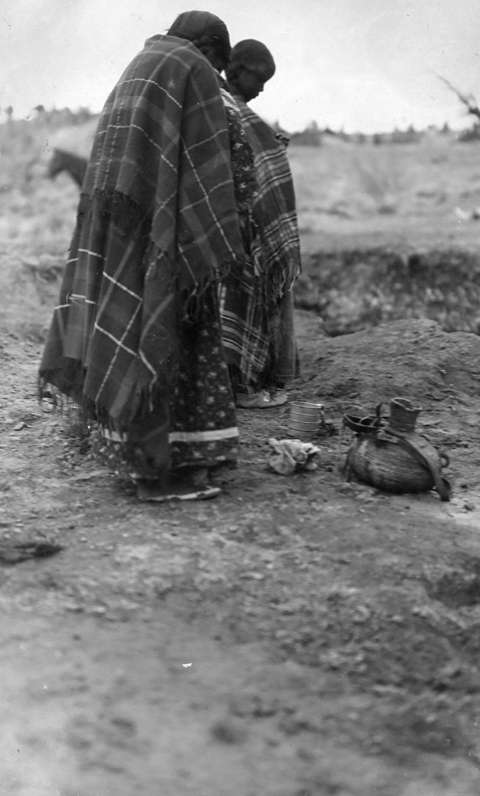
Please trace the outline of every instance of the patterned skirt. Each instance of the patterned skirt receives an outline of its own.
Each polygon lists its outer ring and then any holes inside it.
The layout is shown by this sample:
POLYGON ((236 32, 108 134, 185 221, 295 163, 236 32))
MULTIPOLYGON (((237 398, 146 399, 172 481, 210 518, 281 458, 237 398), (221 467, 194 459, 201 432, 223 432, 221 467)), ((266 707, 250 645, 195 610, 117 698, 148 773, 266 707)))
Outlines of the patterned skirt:
POLYGON ((164 406, 134 422, 126 433, 121 434, 102 427, 94 433, 94 448, 102 460, 119 470, 143 478, 160 478, 168 471, 201 467, 213 468, 224 463, 235 464, 238 456, 239 439, 233 394, 223 348, 216 287, 212 286, 202 295, 201 304, 194 321, 181 323, 176 331, 178 339, 178 353, 175 378, 164 406))

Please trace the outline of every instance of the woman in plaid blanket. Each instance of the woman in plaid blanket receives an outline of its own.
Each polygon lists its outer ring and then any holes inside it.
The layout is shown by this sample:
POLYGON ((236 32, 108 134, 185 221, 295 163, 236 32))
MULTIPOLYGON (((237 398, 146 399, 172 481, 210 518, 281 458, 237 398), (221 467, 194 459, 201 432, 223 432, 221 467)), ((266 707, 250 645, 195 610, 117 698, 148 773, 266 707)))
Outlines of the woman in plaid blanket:
POLYGON ((289 141, 274 132, 246 103, 257 96, 275 72, 275 64, 269 49, 256 39, 240 41, 232 50, 229 64, 226 70, 228 92, 253 153, 257 186, 252 207, 252 216, 256 234, 252 242, 253 268, 245 272, 241 290, 236 282, 232 287, 227 283, 222 302, 223 339, 234 383, 237 405, 246 408, 266 408, 284 404, 288 397, 282 388, 298 374, 298 357, 294 331, 293 286, 301 267, 300 251, 294 190, 285 144, 289 141))
POLYGON ((220 92, 218 72, 226 66, 230 50, 227 27, 216 15, 194 10, 180 15, 165 35, 154 35, 126 68, 110 94, 101 113, 81 193, 76 223, 62 284, 40 366, 41 394, 67 397, 82 408, 100 442, 101 451, 118 454, 136 481, 138 497, 148 500, 209 497, 219 493, 208 478, 218 464, 236 462, 238 442, 234 400, 222 343, 219 307, 219 285, 244 269, 245 249, 235 195, 227 119, 220 92))

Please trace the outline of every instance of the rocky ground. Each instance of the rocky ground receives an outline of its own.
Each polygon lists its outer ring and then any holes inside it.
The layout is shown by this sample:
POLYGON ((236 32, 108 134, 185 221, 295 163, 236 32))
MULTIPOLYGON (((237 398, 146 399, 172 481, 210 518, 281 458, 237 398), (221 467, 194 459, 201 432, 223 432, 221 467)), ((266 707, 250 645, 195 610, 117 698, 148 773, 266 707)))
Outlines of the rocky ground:
POLYGON ((0 720, 2 793, 14 796, 129 796, 135 794, 171 796, 476 796, 480 788, 480 570, 479 337, 464 332, 446 333, 432 320, 402 321, 341 337, 326 337, 317 315, 299 310, 297 322, 304 369, 290 396, 320 399, 339 434, 318 439, 320 464, 318 471, 282 477, 267 469, 268 438, 286 436, 289 408, 238 412, 243 444, 239 468, 223 484, 223 494, 212 502, 166 506, 138 504, 130 488, 94 460, 87 440, 72 432, 69 423, 36 402, 35 374, 41 345, 5 327, 2 334, 0 529, 0 653, 4 700, 0 720), (454 498, 446 504, 434 493, 393 496, 344 479, 337 469, 351 440, 340 424, 345 411, 364 412, 400 393, 423 405, 418 428, 450 455, 454 498), (12 544, 45 541, 62 546, 55 555, 13 562, 12 544))

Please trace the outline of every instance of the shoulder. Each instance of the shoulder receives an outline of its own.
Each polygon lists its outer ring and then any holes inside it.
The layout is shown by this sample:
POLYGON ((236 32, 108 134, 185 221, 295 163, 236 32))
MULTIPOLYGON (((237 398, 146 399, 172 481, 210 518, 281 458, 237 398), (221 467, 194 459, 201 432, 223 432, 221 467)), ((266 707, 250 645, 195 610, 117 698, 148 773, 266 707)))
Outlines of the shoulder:
POLYGON ((240 108, 238 103, 236 99, 224 85, 220 84, 220 92, 224 105, 228 108, 234 113, 238 115, 240 114, 240 108))
POLYGON ((160 54, 168 56, 182 65, 190 68, 195 67, 199 69, 205 68, 214 71, 210 63, 195 45, 191 42, 185 39, 174 36, 166 35, 156 35, 147 40, 145 43, 144 51, 151 50, 158 52, 160 54))
POLYGON ((214 71, 208 61, 198 49, 190 41, 173 36, 157 34, 146 40, 143 48, 131 62, 130 67, 142 70, 142 66, 153 68, 176 71, 178 75, 193 71, 214 71))

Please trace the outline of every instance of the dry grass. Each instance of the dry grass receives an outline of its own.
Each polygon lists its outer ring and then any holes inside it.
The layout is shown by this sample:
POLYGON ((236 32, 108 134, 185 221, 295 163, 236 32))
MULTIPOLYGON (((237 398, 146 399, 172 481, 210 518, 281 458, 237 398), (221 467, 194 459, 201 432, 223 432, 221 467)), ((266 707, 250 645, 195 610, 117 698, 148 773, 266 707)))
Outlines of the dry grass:
MULTIPOLYGON (((405 145, 355 145, 328 138, 321 148, 290 146, 289 155, 296 188, 302 243, 305 252, 378 248, 382 247, 406 254, 420 250, 461 247, 476 251, 480 249, 480 221, 460 220, 454 211, 458 207, 470 210, 480 205, 480 143, 459 144, 444 137, 405 145)), ((46 168, 53 146, 64 146, 83 155, 88 154, 96 121, 92 120, 82 127, 52 129, 38 122, 21 122, 0 126, 0 285, 4 323, 10 330, 34 339, 41 338, 48 323, 57 285, 42 279, 40 275, 62 267, 73 227, 79 190, 67 175, 61 175, 53 182, 46 177, 46 168)))
POLYGON ((459 246, 475 250, 480 247, 480 222, 459 219, 456 213, 457 206, 468 211, 480 206, 480 143, 460 144, 449 138, 439 137, 425 140, 418 144, 356 145, 328 139, 322 148, 292 147, 289 153, 295 183, 300 227, 305 250, 311 252, 323 249, 364 248, 381 245, 410 252, 431 247, 436 248, 459 246))
POLYGON ((52 290, 48 291, 48 299, 42 286, 43 280, 34 279, 32 266, 46 267, 63 264, 73 227, 79 190, 66 175, 60 175, 54 183, 46 177, 46 166, 51 153, 51 135, 44 127, 19 122, 0 127, 0 149, 2 156, 0 163, 0 283, 3 323, 9 330, 34 339, 42 336, 50 315, 52 290))

